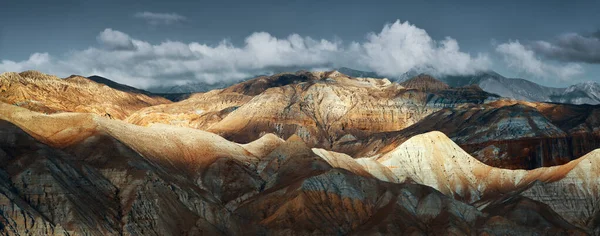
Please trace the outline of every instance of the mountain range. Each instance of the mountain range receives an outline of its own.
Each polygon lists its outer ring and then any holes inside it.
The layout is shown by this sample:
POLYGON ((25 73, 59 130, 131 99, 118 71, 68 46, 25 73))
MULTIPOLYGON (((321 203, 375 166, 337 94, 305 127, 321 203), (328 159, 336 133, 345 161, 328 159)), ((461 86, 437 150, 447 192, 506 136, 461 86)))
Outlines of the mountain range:
MULTIPOLYGON (((593 82, 585 82, 572 85, 566 88, 558 88, 543 86, 525 79, 511 78, 507 78, 493 71, 483 71, 472 74, 462 75, 444 75, 437 78, 442 81, 453 87, 459 87, 471 85, 477 85, 485 91, 499 95, 503 97, 526 101, 564 103, 575 104, 600 104, 600 84, 593 82)), ((233 85, 236 81, 228 82, 221 81, 221 82, 211 84, 201 82, 191 83, 169 87, 153 87, 148 90, 160 94, 166 94, 175 93, 179 94, 205 92, 216 89, 221 89, 233 85)), ((398 77, 388 77, 380 75, 374 72, 363 71, 342 67, 336 70, 351 77, 370 78, 387 78, 391 81, 400 83, 416 76, 422 73, 417 70, 411 70, 398 77)))
MULTIPOLYGON (((382 235, 600 235, 600 105, 542 102, 510 98, 486 90, 488 81, 513 81, 490 73, 472 81, 436 77, 420 73, 399 82, 351 71, 297 71, 257 77, 224 87, 171 100, 157 94, 122 85, 104 78, 73 76, 61 78, 35 71, 0 73, 0 233, 8 235, 382 235)), ((594 91, 594 84, 585 84, 562 90, 571 102, 582 101, 580 90, 594 91)), ((532 90, 528 97, 548 92, 532 90)))
POLYGON ((440 77, 440 80, 444 81, 452 86, 462 86, 470 84, 476 84, 486 91, 497 94, 503 97, 512 98, 518 100, 546 102, 566 103, 575 104, 600 104, 600 85, 594 82, 585 82, 573 85, 566 88, 556 88, 543 86, 524 79, 520 79, 506 78, 497 73, 491 72, 480 72, 473 75, 459 76, 448 76, 440 77))

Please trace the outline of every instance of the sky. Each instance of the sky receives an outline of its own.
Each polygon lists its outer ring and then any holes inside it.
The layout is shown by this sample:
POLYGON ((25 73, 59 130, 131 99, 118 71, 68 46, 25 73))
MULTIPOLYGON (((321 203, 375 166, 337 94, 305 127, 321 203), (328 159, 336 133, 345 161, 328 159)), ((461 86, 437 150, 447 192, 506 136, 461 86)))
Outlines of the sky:
POLYGON ((396 77, 411 69, 423 70, 436 75, 472 74, 478 71, 493 70, 505 76, 524 78, 548 86, 562 87, 585 81, 600 82, 600 1, 436 1, 432 0, 412 1, 314 1, 257 1, 235 0, 207 1, 88 1, 84 0, 28 1, 2 0, 0 4, 0 72, 36 70, 64 77, 74 74, 86 76, 99 75, 121 83, 143 88, 201 81, 210 83, 244 79, 255 75, 303 69, 320 70, 343 67, 376 72, 385 76, 396 77))

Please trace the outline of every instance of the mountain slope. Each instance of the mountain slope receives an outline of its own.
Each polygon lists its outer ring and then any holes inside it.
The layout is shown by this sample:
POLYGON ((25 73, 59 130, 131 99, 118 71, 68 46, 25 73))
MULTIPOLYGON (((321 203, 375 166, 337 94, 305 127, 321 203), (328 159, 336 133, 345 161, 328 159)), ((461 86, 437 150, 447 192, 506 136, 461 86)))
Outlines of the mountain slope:
MULTIPOLYGON (((207 130, 216 133, 234 141, 244 143, 258 138, 261 133, 274 133, 285 139, 295 134, 302 138, 310 147, 330 147, 336 142, 360 139, 372 133, 404 129, 429 114, 445 107, 459 106, 465 103, 482 103, 496 99, 495 95, 472 89, 448 89, 433 93, 404 88, 385 79, 355 78, 349 77, 336 71, 330 72, 313 72, 309 80, 266 89, 213 125, 207 130)), ((240 88, 233 86, 222 91, 240 88)), ((250 87, 247 84, 239 87, 250 87)))
POLYGON ((431 132, 415 136, 392 150, 380 156, 371 158, 380 163, 376 168, 371 168, 372 164, 368 165, 344 155, 322 150, 315 150, 316 154, 322 157, 335 167, 344 169, 361 176, 372 176, 385 181, 404 182, 408 180, 432 187, 447 195, 465 202, 471 203, 482 208, 502 202, 521 194, 527 197, 547 204, 555 211, 571 223, 600 233, 600 225, 597 220, 600 209, 600 148, 584 156, 563 165, 539 168, 532 170, 512 170, 496 168, 481 163, 461 149, 441 132, 431 132), (392 172, 395 178, 389 178, 388 170, 392 172))
POLYGON ((135 88, 127 85, 121 84, 103 77, 95 75, 93 75, 88 77, 87 78, 97 83, 106 85, 107 86, 120 91, 127 92, 143 94, 150 96, 153 94, 149 92, 144 90, 135 88))
MULTIPOLYGON (((357 174, 327 164, 307 148, 298 137, 293 137, 284 142, 270 135, 244 146, 230 142, 213 134, 197 130, 164 125, 141 127, 88 114, 66 114, 44 115, 11 105, 1 105, 0 118, 16 123, 21 129, 7 122, 0 122, 0 205, 4 210, 0 214, 1 232, 11 234, 37 233, 52 234, 60 233, 101 235, 112 234, 174 235, 189 234, 232 235, 259 234, 406 234, 410 233, 433 234, 476 234, 501 230, 515 234, 530 232, 584 233, 563 220, 559 215, 549 215, 536 221, 523 220, 527 216, 544 214, 544 207, 530 207, 509 213, 497 212, 491 217, 474 207, 447 196, 427 186, 409 183, 399 184, 382 181, 372 176, 357 174), (254 163, 262 160, 268 163, 260 174, 254 163), (62 130, 95 130, 82 134, 62 130), (257 153, 269 153, 266 157, 256 157, 257 153), (262 151, 256 147, 262 144, 268 146, 262 151), (54 136, 51 132, 64 133, 64 136, 54 136), (62 144, 60 150, 54 147, 55 143, 62 144), (27 133, 49 144, 39 142, 27 133), (68 133, 77 137, 70 139, 68 133)), ((504 203, 492 203, 495 208, 506 208, 504 203)))
POLYGON ((95 82, 84 77, 74 76, 64 79, 34 71, 28 71, 21 73, 15 73, 9 72, 0 74, 0 101, 37 111, 49 113, 66 112, 88 112, 107 116, 118 119, 123 119, 135 111, 145 107, 154 105, 170 103, 170 101, 166 99, 158 97, 150 97, 146 95, 137 93, 123 92, 95 82))
POLYGON ((597 115, 600 111, 599 106, 520 102, 508 100, 500 100, 480 105, 474 104, 442 109, 420 120, 416 123, 402 130, 378 133, 373 134, 364 139, 337 143, 333 150, 344 152, 356 157, 374 155, 387 152, 413 136, 433 131, 440 131, 448 136, 470 154, 486 164, 498 167, 514 169, 533 169, 539 167, 563 164, 580 157, 595 149, 600 148, 600 122, 597 115))

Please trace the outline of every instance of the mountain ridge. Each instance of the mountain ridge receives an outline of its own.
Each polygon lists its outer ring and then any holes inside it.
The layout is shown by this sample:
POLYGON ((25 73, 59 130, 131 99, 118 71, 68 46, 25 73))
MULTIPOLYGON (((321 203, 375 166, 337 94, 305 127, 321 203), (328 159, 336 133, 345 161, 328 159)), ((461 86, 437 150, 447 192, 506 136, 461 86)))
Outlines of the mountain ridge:
POLYGON ((38 227, 42 230, 71 233, 100 232, 107 234, 150 232, 157 234, 178 234, 179 230, 192 231, 200 229, 215 233, 234 234, 269 232, 332 233, 336 230, 346 232, 378 232, 380 224, 395 232, 445 233, 452 224, 452 232, 471 232, 494 231, 493 225, 517 234, 532 230, 542 232, 550 229, 565 233, 598 232, 598 224, 587 222, 595 216, 585 212, 598 210, 598 205, 593 204, 600 194, 594 191, 599 186, 600 149, 564 165, 532 170, 508 170, 485 165, 468 154, 441 132, 434 131, 416 136, 379 157, 357 159, 321 149, 309 149, 308 156, 295 156, 299 149, 307 149, 299 136, 293 136, 285 141, 269 134, 244 146, 203 131, 166 125, 142 127, 92 114, 42 114, 6 104, 0 104, 0 119, 15 123, 28 133, 54 141, 45 146, 23 135, 14 135, 15 129, 0 129, 10 135, 0 135, 0 147, 11 151, 0 157, 15 161, 8 162, 0 161, 0 168, 8 173, 2 184, 10 183, 14 188, 0 188, 0 203, 4 204, 7 194, 20 201, 7 201, 18 209, 0 212, 4 218, 19 219, 17 212, 26 211, 25 217, 38 217, 25 227, 38 227), (565 211, 562 204, 548 199, 550 192, 527 191, 532 187, 541 186, 560 193, 572 203, 582 207, 565 211), (86 156, 85 149, 89 145, 103 148, 97 151, 118 153, 119 158, 109 159, 107 155, 86 156), (93 131, 75 140, 69 138, 79 132, 56 132, 62 130, 76 130, 90 126, 93 131), (46 195, 30 200, 38 190, 41 178, 46 195), (52 204, 58 198, 59 208, 43 208, 44 204, 52 204), (508 213, 494 209, 509 209, 518 205, 518 210, 508 213), (179 215, 182 220, 177 225, 168 219, 179 215), (58 209, 68 209, 77 213, 73 215, 64 214, 58 209), (262 161, 267 162, 261 174, 257 171, 262 161), (32 147, 44 150, 32 153, 27 150, 32 147), (257 144, 265 144, 263 151, 257 150, 257 144), (99 140, 117 140, 98 145, 99 140), (577 190, 571 190, 569 185, 576 182, 577 190), (57 145, 68 152, 51 149, 57 145), (255 156, 258 152, 270 157, 264 158, 255 156), (27 159, 34 164, 21 166, 27 159), (81 194, 81 188, 94 194, 81 194), (47 153, 38 159, 35 153, 47 153), (83 165, 85 171, 79 171, 77 165, 83 165), (86 216, 89 223, 79 223, 86 216), (539 215, 546 217, 524 220, 539 215), (145 219, 152 224, 139 224, 145 219), (30 148, 18 148, 19 143, 30 148), (585 215, 581 221, 575 216, 585 215), (61 138, 53 133, 64 133, 61 138))

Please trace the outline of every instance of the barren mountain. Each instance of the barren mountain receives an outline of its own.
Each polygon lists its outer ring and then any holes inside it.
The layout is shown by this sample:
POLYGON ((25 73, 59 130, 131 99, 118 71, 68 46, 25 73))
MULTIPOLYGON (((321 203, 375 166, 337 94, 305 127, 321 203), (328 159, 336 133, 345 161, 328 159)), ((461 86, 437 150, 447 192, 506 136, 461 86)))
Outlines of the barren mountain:
MULTIPOLYGON (((335 142, 359 139, 374 132, 397 130, 410 126, 422 118, 444 107, 451 107, 466 103, 480 103, 495 99, 495 96, 481 91, 468 88, 442 90, 435 94, 405 88, 385 80, 366 78, 352 78, 335 71, 322 73, 313 73, 305 77, 295 78, 295 82, 281 86, 277 83, 266 88, 260 82, 258 87, 263 92, 255 96, 248 102, 240 106, 220 121, 207 128, 208 131, 214 132, 236 142, 247 142, 255 139, 264 133, 274 133, 284 138, 297 135, 311 146, 324 147, 331 147, 335 142)), ((252 95, 255 94, 252 83, 257 82, 252 80, 238 86, 233 86, 224 90, 252 95)))
MULTIPOLYGON (((141 127, 89 114, 71 114, 43 115, 10 105, 1 105, 0 118, 15 123, 18 127, 6 122, 0 123, 2 135, 0 141, 1 204, 5 207, 0 216, 2 231, 9 234, 122 234, 167 235, 192 234, 330 234, 419 233, 423 234, 542 233, 582 234, 586 232, 564 220, 560 214, 548 214, 549 209, 537 201, 522 197, 509 201, 493 201, 481 209, 460 201, 463 192, 455 180, 478 182, 487 178, 460 178, 461 172, 446 176, 453 187, 449 193, 444 184, 435 184, 427 171, 415 174, 418 160, 397 167, 391 172, 428 184, 443 191, 418 184, 381 180, 377 177, 333 165, 313 152, 297 135, 285 141, 270 135, 246 145, 240 145, 199 130, 162 125, 141 127), (73 139, 44 132, 69 133, 77 136, 73 139), (70 131, 83 128, 91 131, 81 135, 70 131), (49 126, 49 131, 37 131, 49 126), (516 208, 520 210, 494 210, 516 208), (58 150, 55 144, 62 144, 58 150)), ((521 184, 515 184, 516 177, 510 177, 502 170, 479 164, 471 157, 471 164, 455 170, 476 170, 475 175, 491 172, 485 193, 495 196, 498 188, 507 193, 517 192, 512 186, 520 186, 534 179, 560 180, 575 164, 538 171, 512 171, 524 176, 521 184), (504 185, 494 179, 514 184, 504 185)), ((426 157, 432 171, 436 160, 448 163, 470 164, 460 157, 456 159, 445 156, 460 152, 460 148, 440 133, 432 133, 404 144, 398 150, 414 150, 404 154, 408 158, 426 157), (430 143, 423 152, 405 147, 411 143, 417 145, 430 143)), ((406 160, 394 152, 375 160, 385 165, 392 159, 406 160)), ((445 172, 435 171, 436 176, 445 172)))
POLYGON ((9 72, 0 74, 0 101, 19 106, 25 107, 31 110, 48 113, 67 112, 87 112, 119 119, 124 119, 135 111, 145 107, 162 104, 170 103, 169 100, 159 97, 150 97, 143 94, 131 92, 123 92, 95 82, 84 77, 74 76, 64 79, 34 71, 28 71, 20 73, 11 73, 9 72))
POLYGON ((475 86, 452 88, 428 75, 420 75, 403 83, 406 87, 380 79, 354 78, 335 71, 322 73, 308 72, 286 73, 246 81, 228 88, 195 95, 181 102, 142 109, 128 117, 127 121, 135 124, 144 125, 159 123, 195 128, 214 132, 236 142, 249 142, 266 133, 274 133, 285 139, 297 135, 311 147, 321 147, 347 153, 353 156, 370 155, 385 151, 415 135, 435 130, 444 132, 471 154, 488 164, 500 167, 529 169, 566 163, 600 146, 600 136, 594 130, 600 127, 600 122, 584 122, 596 107, 534 103, 521 103, 510 100, 501 100, 475 86))
POLYGON ((324 158, 330 165, 347 170, 358 175, 374 177, 384 181, 403 183, 409 180, 419 184, 430 186, 449 196, 467 203, 471 203, 480 208, 485 208, 502 201, 521 195, 546 204, 554 211, 563 217, 572 224, 592 230, 597 234, 600 230, 597 220, 600 203, 599 188, 600 178, 597 173, 600 167, 600 148, 580 158, 559 166, 538 168, 533 170, 512 170, 496 168, 483 164, 464 151, 441 132, 432 132, 415 136, 389 152, 376 157, 354 159, 346 155, 323 150, 315 150, 315 153, 324 158))
POLYGON ((500 100, 486 104, 474 104, 450 108, 444 108, 422 119, 413 125, 402 130, 396 131, 377 133, 361 140, 342 142, 332 149, 347 153, 353 156, 367 156, 389 151, 409 138, 413 136, 431 131, 441 131, 479 160, 489 165, 506 168, 517 169, 531 169, 539 167, 563 164, 584 155, 593 150, 600 147, 600 123, 597 115, 600 110, 598 106, 538 103, 522 102, 511 100, 500 100))
MULTIPOLYGON (((247 145, 237 144, 206 132, 190 128, 161 125, 142 127, 89 114, 66 114, 44 115, 3 103, 0 107, 0 118, 9 122, 0 122, 0 176, 3 180, 0 186, 0 202, 5 209, 0 214, 1 230, 7 234, 133 234, 156 235, 205 234, 215 235, 270 234, 525 234, 585 234, 588 228, 578 228, 536 200, 518 196, 519 188, 534 180, 560 182, 571 171, 581 167, 576 163, 535 171, 509 171, 486 166, 476 161, 439 132, 418 136, 380 158, 363 162, 369 168, 377 168, 374 160, 391 169, 386 175, 406 176, 419 184, 385 180, 351 168, 344 168, 316 154, 297 135, 283 141, 269 134, 247 145), (497 197, 499 189, 504 193, 516 193, 511 201, 488 201, 486 205, 469 206, 473 199, 465 196, 497 197), (452 172, 437 171, 439 163, 446 163, 452 172), (413 160, 404 166, 389 161, 413 160), (469 186, 478 186, 486 191, 475 191, 469 186), (409 148, 425 144, 425 149, 409 148), (445 176, 446 185, 439 182, 445 176), (87 130, 81 133, 73 130, 87 130)), ((595 154, 582 160, 593 160, 595 154)))
POLYGON ((430 76, 420 75, 401 85, 385 79, 351 77, 336 71, 324 72, 300 72, 259 77, 222 89, 192 95, 187 99, 173 103, 123 87, 118 90, 81 77, 62 79, 33 72, 3 74, 1 98, 9 101, 16 98, 39 101, 54 114, 44 114, 39 106, 0 102, 0 233, 10 235, 329 235, 333 234, 508 235, 583 235, 600 233, 600 198, 599 194, 600 150, 600 110, 597 106, 540 103, 503 99, 476 86, 450 87, 430 76), (114 118, 104 116, 110 108, 114 118))

